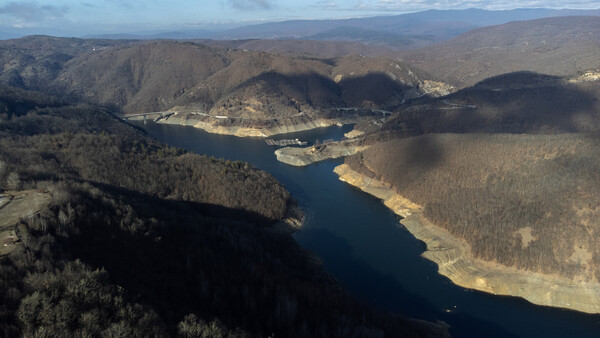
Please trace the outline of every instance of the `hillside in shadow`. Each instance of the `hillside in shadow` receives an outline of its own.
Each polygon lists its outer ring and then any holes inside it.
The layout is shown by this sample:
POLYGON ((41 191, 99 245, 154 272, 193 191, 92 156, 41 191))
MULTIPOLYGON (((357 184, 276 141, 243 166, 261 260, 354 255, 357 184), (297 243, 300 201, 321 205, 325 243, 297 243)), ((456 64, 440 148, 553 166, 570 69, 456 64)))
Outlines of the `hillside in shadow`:
MULTIPOLYGON (((242 83, 231 89, 216 102, 212 106, 211 113, 235 117, 260 118, 287 117, 297 115, 305 111, 324 115, 330 108, 345 107, 357 107, 393 109, 398 106, 403 99, 413 97, 417 89, 413 86, 394 81, 388 74, 376 72, 369 72, 368 74, 343 77, 337 82, 328 77, 317 73, 295 74, 287 74, 272 72, 265 72, 242 83)), ((192 105, 199 100, 200 96, 195 96, 192 92, 175 102, 184 105, 192 105)))
POLYGON ((15 190, 35 190, 51 196, 51 203, 37 214, 23 218, 12 226, 18 238, 11 254, 0 258, 0 332, 6 337, 33 336, 118 336, 122 337, 207 336, 247 337, 273 335, 295 337, 315 336, 328 337, 396 335, 429 337, 447 335, 446 327, 374 311, 350 298, 290 236, 291 226, 279 222, 287 217, 299 217, 289 194, 273 177, 244 163, 206 157, 163 145, 118 119, 104 109, 88 105, 65 106, 42 94, 2 88, 0 101, 5 109, 0 115, 0 188, 8 194, 15 190))
POLYGON ((596 244, 599 226, 597 222, 600 200, 598 149, 600 130, 600 88, 597 81, 572 82, 560 77, 528 72, 516 72, 487 79, 473 86, 438 99, 426 98, 413 100, 364 138, 373 145, 365 151, 347 158, 346 163, 361 173, 390 183, 399 194, 423 206, 425 216, 435 224, 446 229, 469 244, 475 257, 507 266, 564 277, 577 281, 594 282, 599 276, 600 252, 596 244))
POLYGON ((389 119, 380 129, 392 132, 396 130, 405 135, 417 135, 429 133, 540 133, 546 134, 576 132, 590 132, 600 130, 600 90, 595 82, 571 83, 559 77, 529 72, 516 72, 491 78, 447 96, 437 99, 429 99, 415 100, 405 108, 399 109, 398 114, 389 119))
POLYGON ((384 58, 367 58, 355 55, 332 59, 321 59, 304 56, 274 54, 215 46, 211 47, 191 42, 159 41, 120 41, 109 44, 103 40, 87 40, 81 39, 63 40, 47 37, 31 37, 0 44, 1 63, 7 70, 0 79, 0 83, 35 90, 76 102, 102 105, 121 113, 136 113, 168 110, 173 108, 183 111, 198 111, 212 115, 254 117, 258 118, 293 115, 305 110, 344 106, 393 107, 407 97, 414 97, 424 94, 423 81, 432 78, 425 73, 396 61, 384 58), (39 44, 53 46, 34 53, 31 49, 31 40, 39 44), (26 55, 34 55, 25 61, 26 55))

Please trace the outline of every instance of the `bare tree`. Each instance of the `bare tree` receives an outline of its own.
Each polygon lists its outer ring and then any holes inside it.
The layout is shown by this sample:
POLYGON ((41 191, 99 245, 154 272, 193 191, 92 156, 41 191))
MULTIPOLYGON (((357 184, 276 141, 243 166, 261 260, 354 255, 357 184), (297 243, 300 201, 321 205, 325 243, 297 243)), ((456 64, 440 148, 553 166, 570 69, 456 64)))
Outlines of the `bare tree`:
POLYGON ((6 183, 8 189, 13 190, 19 190, 21 187, 21 182, 19 174, 15 172, 11 172, 8 176, 6 183))
POLYGON ((4 183, 6 172, 7 171, 5 162, 4 162, 0 160, 0 191, 2 191, 4 183))

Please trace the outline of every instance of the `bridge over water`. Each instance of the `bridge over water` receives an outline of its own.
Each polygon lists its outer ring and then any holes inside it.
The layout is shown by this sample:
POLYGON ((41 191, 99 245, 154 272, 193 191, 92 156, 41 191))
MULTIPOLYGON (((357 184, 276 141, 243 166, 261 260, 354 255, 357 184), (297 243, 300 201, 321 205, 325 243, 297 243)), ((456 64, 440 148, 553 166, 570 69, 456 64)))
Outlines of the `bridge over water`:
POLYGON ((129 120, 131 119, 136 120, 143 119, 144 124, 148 123, 147 122, 147 117, 153 118, 153 122, 157 122, 162 119, 166 117, 170 116, 176 113, 177 112, 169 111, 164 111, 160 112, 140 113, 136 114, 118 115, 121 119, 125 120, 129 120))

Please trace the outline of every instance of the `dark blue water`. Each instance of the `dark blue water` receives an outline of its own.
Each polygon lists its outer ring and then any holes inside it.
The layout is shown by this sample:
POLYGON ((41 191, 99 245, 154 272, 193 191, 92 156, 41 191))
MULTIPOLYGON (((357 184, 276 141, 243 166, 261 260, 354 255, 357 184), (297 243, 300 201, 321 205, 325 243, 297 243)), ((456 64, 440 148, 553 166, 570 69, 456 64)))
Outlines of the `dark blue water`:
MULTIPOLYGON (((600 337, 600 315, 590 315, 576 312, 533 305, 519 298, 496 296, 457 287, 446 278, 437 274, 437 266, 420 256, 426 247, 400 225, 397 217, 378 200, 338 180, 332 169, 343 160, 332 160, 303 167, 292 167, 276 161, 273 151, 263 140, 210 134, 194 128, 150 123, 145 127, 149 134, 165 143, 200 153, 228 159, 246 161, 274 175, 296 198, 307 215, 304 227, 294 235, 297 242, 320 257, 327 271, 337 279, 351 295, 379 309, 428 320, 442 320, 451 326, 450 331, 455 337, 600 337)), ((280 136, 275 138, 297 138, 311 142, 317 139, 340 139, 351 127, 332 127, 280 136)))

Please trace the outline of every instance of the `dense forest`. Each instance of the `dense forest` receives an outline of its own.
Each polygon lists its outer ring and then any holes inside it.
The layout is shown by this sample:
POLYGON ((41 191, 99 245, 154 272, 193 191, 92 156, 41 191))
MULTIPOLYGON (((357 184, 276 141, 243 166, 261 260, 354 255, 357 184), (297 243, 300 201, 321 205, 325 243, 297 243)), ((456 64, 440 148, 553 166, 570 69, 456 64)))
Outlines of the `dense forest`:
MULTIPOLYGON (((71 101, 105 105, 119 113, 139 113, 173 109, 180 112, 202 112, 212 115, 261 120, 296 116, 303 112, 317 115, 327 111, 321 108, 343 107, 395 107, 404 99, 421 95, 426 91, 423 84, 430 76, 414 67, 409 67, 399 61, 382 58, 366 58, 354 55, 330 59, 233 49, 217 45, 209 46, 190 41, 182 42, 161 40, 153 41, 140 41, 54 38, 43 36, 32 36, 13 40, 0 41, 0 64, 5 70, 0 76, 0 84, 42 92, 63 97, 68 96, 71 101)), ((195 119, 206 119, 204 115, 196 115, 195 119)))
MULTIPOLYGON (((193 42, 82 39, 35 36, 0 42, 0 229, 0 337, 164 337, 319 337, 448 336, 445 324, 434 324, 376 311, 349 297, 310 254, 298 246, 289 233, 295 229, 286 220, 302 217, 292 197, 272 176, 245 163, 212 158, 161 144, 113 115, 174 109, 194 119, 263 127, 339 116, 339 107, 380 108, 395 112, 390 116, 377 116, 356 126, 368 133, 355 143, 372 147, 345 160, 353 169, 392 184, 398 193, 424 206, 425 217, 468 242, 475 257, 504 265, 586 281, 600 280, 600 237, 599 87, 596 82, 573 81, 586 71, 597 75, 597 19, 555 18, 475 30, 443 45, 400 54, 402 58, 367 57, 351 55, 320 58, 292 53, 277 54, 245 50, 237 43, 205 45, 193 42), (31 196, 40 196, 40 209, 13 220, 14 200, 31 196)), ((289 47, 271 41, 276 51, 289 47)))
POLYGON ((358 142, 373 145, 370 149, 345 160, 353 169, 391 184, 398 193, 424 206, 424 215, 435 224, 445 228, 458 237, 466 240, 475 256, 484 260, 518 268, 592 282, 600 279, 600 250, 597 245, 600 188, 597 183, 600 166, 597 149, 599 137, 600 88, 597 81, 587 81, 583 75, 566 78, 526 71, 520 71, 490 78, 441 98, 420 98, 412 101, 384 121, 365 121, 354 127, 365 132, 358 142))
POLYGON ((500 25, 483 27, 471 30, 448 41, 424 48, 400 53, 404 61, 437 76, 444 81, 449 82, 461 87, 471 86, 490 77, 518 71, 531 71, 558 76, 571 76, 579 72, 597 68, 600 62, 600 19, 596 13, 589 13, 590 16, 578 15, 559 17, 549 17, 532 20, 516 20, 500 25))
POLYGON ((596 281, 600 278, 600 249, 597 244, 600 239, 600 166, 598 144, 600 137, 596 132, 552 135, 498 134, 430 134, 378 143, 362 153, 347 158, 346 162, 355 170, 390 183, 399 194, 424 206, 424 214, 430 220, 468 242, 474 255, 485 260, 538 272, 560 275, 577 280, 596 281))
POLYGON ((514 133, 547 134, 577 132, 592 132, 600 129, 599 119, 600 103, 600 88, 595 81, 573 82, 571 79, 524 71, 500 75, 440 98, 423 98, 414 100, 401 108, 382 125, 376 126, 367 122, 357 125, 357 129, 372 132, 386 131, 392 132, 397 136, 414 136, 429 133, 514 133))
POLYGON ((72 105, 42 94, 3 86, 0 90, 0 185, 5 194, 32 190, 51 196, 51 201, 36 214, 22 218, 11 227, 19 237, 13 252, 0 258, 0 335, 4 337, 31 336, 148 337, 171 336, 194 337, 235 337, 268 336, 307 337, 446 336, 445 326, 406 319, 374 311, 348 297, 311 256, 297 245, 287 231, 276 222, 289 215, 294 203, 289 194, 273 177, 244 163, 211 158, 163 145, 119 120, 102 108, 86 105, 72 105))

